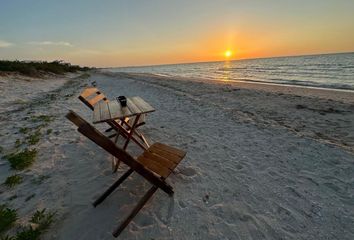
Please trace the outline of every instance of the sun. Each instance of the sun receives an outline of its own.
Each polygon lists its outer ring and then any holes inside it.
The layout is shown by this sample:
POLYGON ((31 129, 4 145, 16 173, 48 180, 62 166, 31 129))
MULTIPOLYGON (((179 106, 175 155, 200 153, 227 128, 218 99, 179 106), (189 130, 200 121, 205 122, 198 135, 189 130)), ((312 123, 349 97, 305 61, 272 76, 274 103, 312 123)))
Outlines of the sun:
POLYGON ((231 50, 226 50, 228 51, 225 51, 224 55, 226 58, 230 58, 232 55, 233 54, 231 50))

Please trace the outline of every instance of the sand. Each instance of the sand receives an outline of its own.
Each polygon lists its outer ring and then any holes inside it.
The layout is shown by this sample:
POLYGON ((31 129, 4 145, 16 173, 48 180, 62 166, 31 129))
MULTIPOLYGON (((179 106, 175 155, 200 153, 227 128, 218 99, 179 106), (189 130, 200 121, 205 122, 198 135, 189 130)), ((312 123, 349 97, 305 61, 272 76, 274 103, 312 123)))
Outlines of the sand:
MULTIPOLYGON (((53 133, 46 135, 35 146, 39 151, 38 159, 29 170, 19 172, 24 178, 24 182, 12 190, 1 185, 0 200, 18 210, 20 217, 19 222, 24 222, 36 209, 44 207, 58 211, 56 224, 44 235, 44 239, 113 239, 111 232, 130 211, 150 185, 135 173, 99 207, 93 208, 91 204, 126 168, 120 169, 118 174, 111 174, 111 157, 76 131, 74 126, 63 117, 70 108, 91 122, 92 112, 77 99, 80 90, 94 81, 101 90, 111 99, 119 95, 140 96, 158 110, 148 115, 147 122, 141 129, 151 142, 162 142, 188 151, 186 157, 168 181, 176 190, 172 199, 159 190, 121 235, 121 239, 354 239, 354 93, 284 87, 273 87, 244 83, 218 83, 188 79, 177 79, 151 75, 92 72, 90 77, 72 75, 57 81, 58 85, 53 86, 54 79, 31 81, 34 87, 36 83, 40 91, 27 91, 27 82, 18 79, 17 87, 11 87, 0 77, 2 85, 1 116, 0 140, 5 154, 13 149, 15 141, 24 137, 19 131, 20 127, 34 125, 25 117, 44 114, 53 116, 54 120, 42 130, 53 129, 53 133), (23 103, 9 96, 21 96, 27 94, 23 103), (41 176, 48 176, 40 183, 33 182, 41 176), (32 194, 36 195, 26 202, 26 198, 32 194)), ((13 173, 5 159, 0 160, 0 182, 13 173)), ((134 155, 139 155, 138 149, 132 143, 127 150, 134 155)), ((104 128, 102 124, 96 127, 104 128)))

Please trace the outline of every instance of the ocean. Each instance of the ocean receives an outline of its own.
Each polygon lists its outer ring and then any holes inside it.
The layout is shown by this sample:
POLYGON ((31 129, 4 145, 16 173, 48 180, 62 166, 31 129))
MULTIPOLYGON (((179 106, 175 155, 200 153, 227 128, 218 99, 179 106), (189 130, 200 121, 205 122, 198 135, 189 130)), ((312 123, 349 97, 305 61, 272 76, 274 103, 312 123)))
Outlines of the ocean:
POLYGON ((106 70, 117 72, 149 73, 167 76, 209 79, 217 81, 238 81, 294 85, 338 89, 354 90, 354 53, 340 53, 336 54, 310 55, 304 56, 282 57, 270 58, 252 59, 213 62, 161 65, 137 67, 127 67, 111 68, 106 70))

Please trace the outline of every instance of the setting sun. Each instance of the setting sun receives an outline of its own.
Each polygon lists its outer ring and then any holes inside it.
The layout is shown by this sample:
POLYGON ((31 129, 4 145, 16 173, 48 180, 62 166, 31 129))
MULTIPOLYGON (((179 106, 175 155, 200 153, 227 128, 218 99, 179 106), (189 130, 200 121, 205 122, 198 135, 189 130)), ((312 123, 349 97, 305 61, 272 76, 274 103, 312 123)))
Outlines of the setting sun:
POLYGON ((227 52, 226 50, 224 54, 226 58, 228 58, 232 56, 232 51, 231 50, 227 50, 227 52))

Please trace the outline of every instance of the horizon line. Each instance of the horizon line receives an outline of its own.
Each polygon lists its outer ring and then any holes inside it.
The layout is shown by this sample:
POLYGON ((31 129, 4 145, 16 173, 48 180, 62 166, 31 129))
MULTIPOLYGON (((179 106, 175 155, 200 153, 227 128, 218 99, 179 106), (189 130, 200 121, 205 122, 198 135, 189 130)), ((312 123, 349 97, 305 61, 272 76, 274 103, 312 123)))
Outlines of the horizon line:
POLYGON ((208 61, 188 62, 168 63, 157 64, 137 65, 118 66, 102 67, 94 67, 98 69, 121 68, 135 68, 144 67, 165 66, 174 65, 193 64, 208 63, 223 62, 227 62, 247 60, 267 59, 278 58, 295 57, 316 56, 324 55, 341 54, 347 54, 354 53, 354 49, 353 51, 339 52, 331 52, 323 53, 309 54, 289 55, 285 55, 273 56, 265 57, 245 58, 226 60, 208 61))

